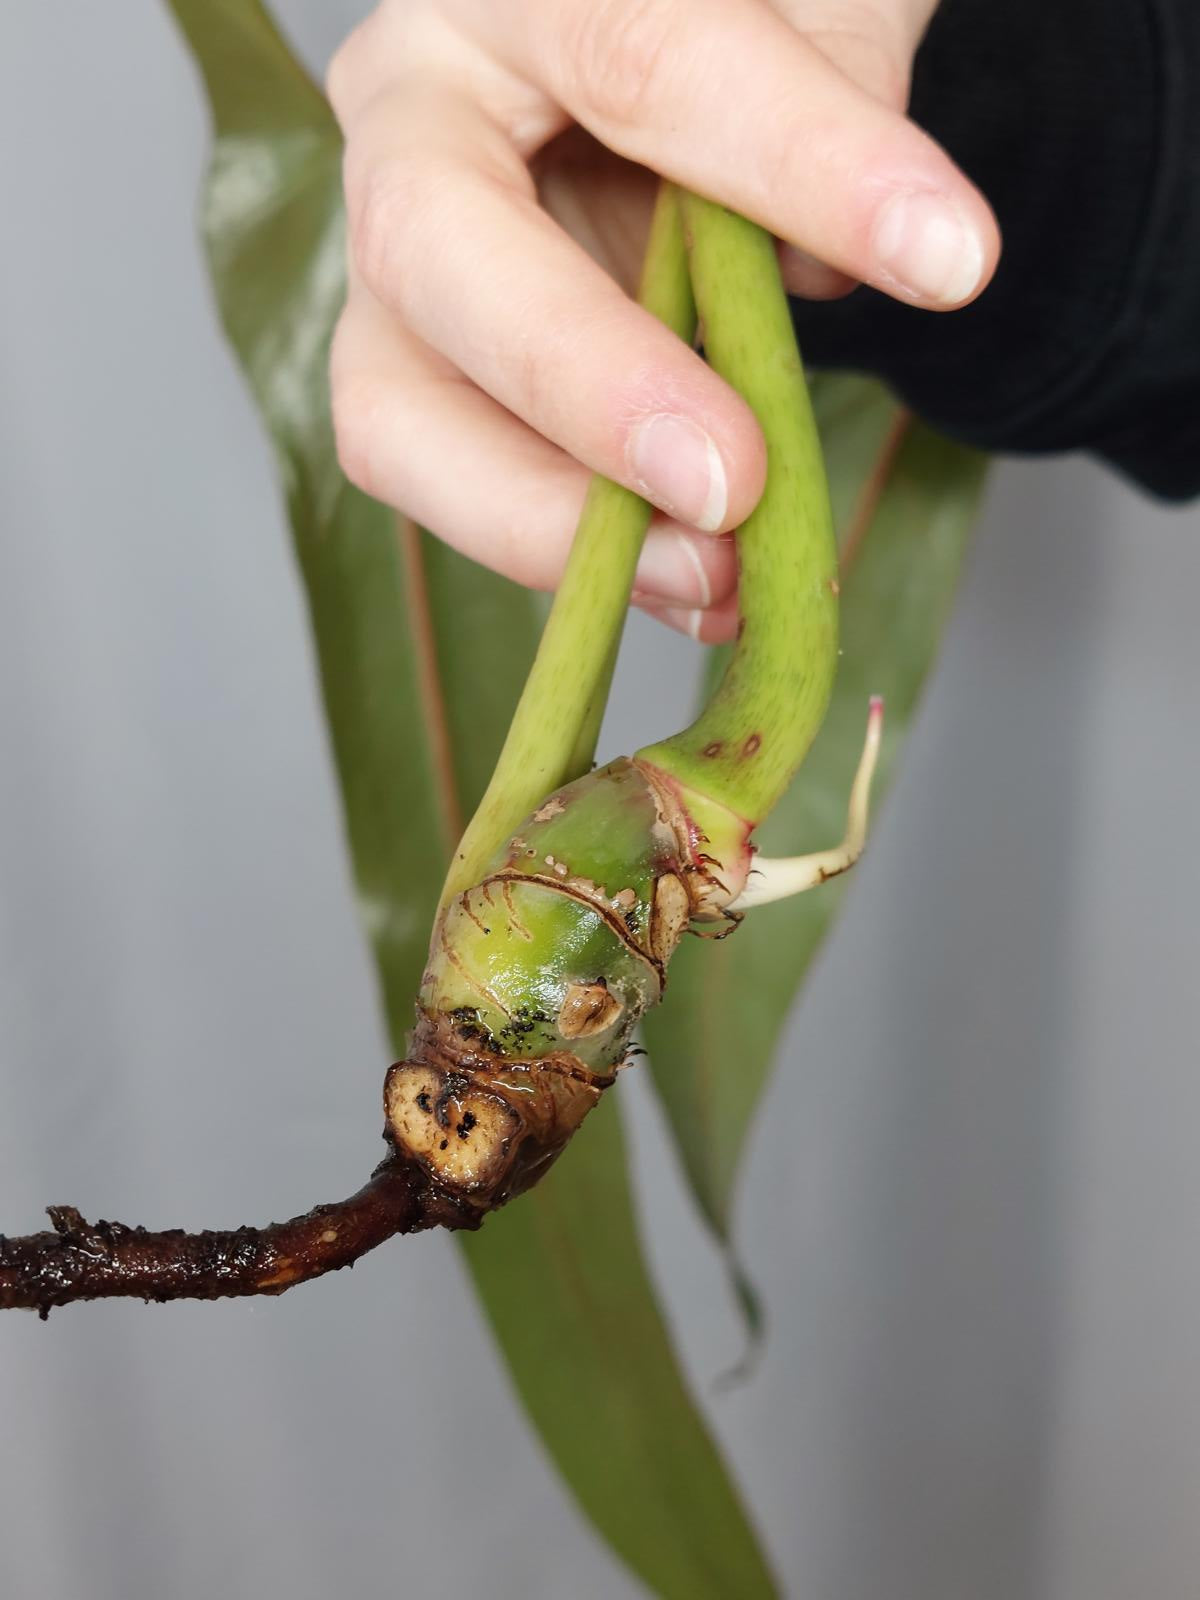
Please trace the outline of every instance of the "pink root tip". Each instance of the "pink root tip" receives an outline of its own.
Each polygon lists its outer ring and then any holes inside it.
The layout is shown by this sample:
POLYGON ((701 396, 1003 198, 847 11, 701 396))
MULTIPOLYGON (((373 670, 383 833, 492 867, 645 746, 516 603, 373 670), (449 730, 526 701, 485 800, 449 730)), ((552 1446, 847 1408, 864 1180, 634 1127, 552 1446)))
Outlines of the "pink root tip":
POLYGON ((882 717, 884 709, 884 698, 880 695, 876 694, 871 696, 869 702, 869 713, 872 718, 882 717))

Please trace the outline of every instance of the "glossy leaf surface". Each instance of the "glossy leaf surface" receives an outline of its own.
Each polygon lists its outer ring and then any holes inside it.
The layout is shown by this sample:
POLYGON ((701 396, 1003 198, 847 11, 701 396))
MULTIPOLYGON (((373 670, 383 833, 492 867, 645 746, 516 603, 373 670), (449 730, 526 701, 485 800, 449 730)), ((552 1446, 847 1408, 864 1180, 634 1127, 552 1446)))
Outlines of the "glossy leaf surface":
MULTIPOLYGON (((256 0, 171 0, 203 73, 217 130, 203 223, 221 312, 276 446, 307 598, 364 922, 372 938, 392 1039, 402 1050, 447 857, 462 815, 474 807, 491 769, 539 630, 543 602, 460 560, 348 486, 337 468, 328 409, 326 353, 343 291, 344 228, 340 195, 340 140, 328 109, 256 0)), ((655 1592, 685 1600, 774 1593, 762 1555, 717 1451, 678 1369, 638 1244, 617 1109, 610 1094, 547 1180, 468 1240, 468 1261, 526 1406, 573 1493, 601 1533, 655 1592)))

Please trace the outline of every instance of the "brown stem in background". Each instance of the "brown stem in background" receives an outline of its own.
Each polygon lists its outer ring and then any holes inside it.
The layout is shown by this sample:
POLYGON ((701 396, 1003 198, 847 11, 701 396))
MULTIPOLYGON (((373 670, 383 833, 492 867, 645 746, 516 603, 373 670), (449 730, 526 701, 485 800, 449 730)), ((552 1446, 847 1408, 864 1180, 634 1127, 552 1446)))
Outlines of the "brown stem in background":
POLYGON ((285 1222, 225 1231, 190 1233, 176 1229, 157 1232, 105 1221, 89 1224, 74 1207, 48 1207, 54 1231, 13 1238, 0 1235, 0 1309, 36 1309, 44 1319, 51 1309, 78 1300, 122 1296, 162 1302, 179 1298, 204 1299, 280 1293, 297 1284, 348 1266, 393 1235, 436 1227, 477 1228, 480 1213, 446 1195, 417 1164, 392 1151, 363 1188, 346 1200, 321 1206, 285 1222))
POLYGON ((889 483, 896 457, 915 421, 913 414, 902 407, 897 412, 886 433, 871 471, 863 483, 839 551, 839 574, 844 579, 854 564, 863 540, 870 528, 884 490, 889 483))
POLYGON ((439 803, 447 858, 461 837, 465 825, 455 772, 453 749, 445 699, 445 690, 438 664, 436 635, 431 612, 429 589, 420 528, 410 518, 398 516, 397 529, 405 576, 405 605, 413 651, 422 721, 429 747, 429 758, 439 803))

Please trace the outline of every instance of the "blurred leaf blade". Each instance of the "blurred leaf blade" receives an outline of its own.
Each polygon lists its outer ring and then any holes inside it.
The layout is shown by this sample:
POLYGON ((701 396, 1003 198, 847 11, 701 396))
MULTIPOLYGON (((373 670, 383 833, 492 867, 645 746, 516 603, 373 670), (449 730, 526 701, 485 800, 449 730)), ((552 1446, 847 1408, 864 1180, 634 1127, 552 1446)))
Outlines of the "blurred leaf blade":
MULTIPOLYGON (((757 836, 764 853, 787 855, 822 848, 841 837, 850 783, 862 744, 869 694, 880 691, 886 699, 887 723, 873 801, 877 807, 888 786, 947 623, 986 468, 985 457, 945 440, 906 414, 874 380, 840 376, 818 378, 813 391, 824 439, 842 555, 841 664, 827 721, 788 794, 757 836)), ((730 1249, 731 1205, 740 1162, 780 1035, 809 968, 855 875, 851 873, 807 894, 751 912, 733 937, 714 946, 692 941, 672 962, 669 1002, 647 1018, 645 1029, 654 1083, 668 1116, 693 1193, 718 1238, 730 1249)), ((753 1330, 753 1302, 736 1260, 729 1255, 734 1282, 753 1330)))
POLYGON ((723 1600, 774 1595, 777 1591, 746 1515, 679 1369, 642 1256, 631 1202, 619 1105, 611 1093, 590 1116, 583 1136, 523 1201, 495 1215, 482 1233, 462 1240, 493 1327, 507 1351, 521 1343, 524 1359, 511 1362, 517 1386, 563 1476, 612 1546, 653 1591, 672 1600, 723 1600), (563 1348, 575 1349, 585 1359, 570 1363, 560 1360, 563 1348), (593 1389, 594 1399, 581 1404, 580 1383, 593 1389), (536 1320, 524 1314, 530 1301, 540 1306, 536 1320))
POLYGON ((359 901, 370 929, 392 1033, 408 1027, 428 936, 427 906, 435 901, 449 839, 440 798, 435 752, 422 699, 422 663, 412 627, 411 556, 394 515, 347 484, 338 467, 328 401, 327 357, 332 331, 344 297, 344 217, 340 194, 340 136, 328 107, 261 7, 243 0, 181 0, 172 7, 202 70, 217 130, 202 205, 202 222, 220 313, 271 435, 283 480, 297 560, 303 577, 359 901))
MULTIPOLYGON (((349 486, 338 469, 328 406, 326 355, 345 287, 339 135, 324 101, 257 0, 168 0, 205 76, 217 135, 204 206, 204 228, 221 315, 275 443, 306 594, 360 904, 371 937, 392 1041, 403 1049, 449 849, 448 813, 473 807, 489 775, 540 628, 543 602, 452 554, 349 486)), ((764 1558, 714 1442, 678 1367, 638 1242, 617 1108, 610 1095, 545 1182, 464 1243, 478 1290, 533 1421, 585 1513, 654 1592, 680 1600, 759 1599, 776 1593, 764 1558)))

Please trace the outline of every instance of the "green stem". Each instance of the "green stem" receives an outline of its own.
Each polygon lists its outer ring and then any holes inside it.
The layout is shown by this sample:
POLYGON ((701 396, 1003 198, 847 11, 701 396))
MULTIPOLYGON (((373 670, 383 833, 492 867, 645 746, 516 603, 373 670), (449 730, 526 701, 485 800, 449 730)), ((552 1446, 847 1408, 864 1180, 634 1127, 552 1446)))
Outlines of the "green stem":
MULTIPOLYGON (((551 791, 586 771, 592 759, 639 556, 653 508, 631 491, 598 475, 592 481, 564 573, 529 676, 490 784, 454 855, 441 900, 442 905, 480 879, 488 860, 503 840, 551 791)), ((638 301, 689 344, 694 334, 696 315, 689 276, 677 190, 664 182, 654 212, 638 301)))
POLYGON ((741 633, 727 670, 706 709, 687 730, 641 751, 638 756, 698 793, 756 826, 778 801, 820 727, 831 691, 837 660, 837 557, 822 456, 773 243, 766 231, 714 203, 685 192, 682 201, 693 285, 710 364, 751 404, 766 439, 769 472, 762 499, 737 534, 741 633))
POLYGON ((575 748, 569 763, 569 772, 572 777, 586 773, 592 766, 619 654, 621 638, 618 634, 613 638, 607 661, 597 676, 595 693, 581 724, 575 748))

